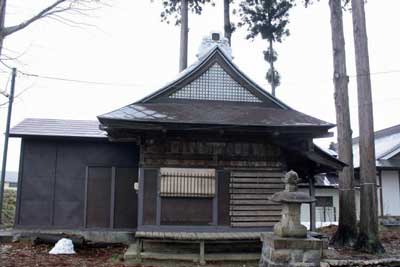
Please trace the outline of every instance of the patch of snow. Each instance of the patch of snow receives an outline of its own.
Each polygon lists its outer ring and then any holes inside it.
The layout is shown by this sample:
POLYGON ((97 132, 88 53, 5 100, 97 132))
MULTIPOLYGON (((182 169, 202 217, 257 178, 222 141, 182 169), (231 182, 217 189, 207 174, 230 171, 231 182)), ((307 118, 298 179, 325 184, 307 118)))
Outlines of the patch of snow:
POLYGON ((71 239, 63 238, 61 239, 60 239, 50 251, 49 254, 55 254, 53 255, 62 254, 75 254, 73 243, 71 239))
POLYGON ((325 186, 330 186, 331 184, 327 177, 325 175, 323 181, 323 182, 325 186))
MULTIPOLYGON (((338 222, 337 221, 327 222, 321 222, 317 221, 316 224, 316 228, 326 227, 327 226, 334 225, 338 225, 338 222)), ((302 221, 301 224, 305 226, 309 231, 310 229, 310 222, 308 221, 302 221)))

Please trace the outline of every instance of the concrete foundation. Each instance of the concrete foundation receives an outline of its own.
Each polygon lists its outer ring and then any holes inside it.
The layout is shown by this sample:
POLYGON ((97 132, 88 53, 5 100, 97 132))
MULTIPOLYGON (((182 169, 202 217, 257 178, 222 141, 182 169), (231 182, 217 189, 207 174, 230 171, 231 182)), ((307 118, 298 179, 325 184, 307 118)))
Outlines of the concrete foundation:
POLYGON ((14 229, 9 232, 17 239, 35 238, 38 234, 51 234, 55 235, 60 234, 75 235, 84 237, 85 240, 89 242, 102 243, 116 243, 129 244, 134 241, 135 232, 121 231, 98 231, 76 230, 38 230, 18 229, 14 229))

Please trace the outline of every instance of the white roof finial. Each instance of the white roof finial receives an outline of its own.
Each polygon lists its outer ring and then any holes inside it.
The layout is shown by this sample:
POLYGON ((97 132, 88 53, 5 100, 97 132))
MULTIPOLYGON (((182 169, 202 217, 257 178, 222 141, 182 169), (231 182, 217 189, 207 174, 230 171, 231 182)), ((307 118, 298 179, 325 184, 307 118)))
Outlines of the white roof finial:
POLYGON ((232 50, 229 44, 229 43, 228 39, 224 37, 222 33, 214 31, 213 30, 210 34, 204 37, 203 38, 199 48, 196 56, 200 59, 201 58, 206 54, 213 48, 217 46, 222 49, 227 56, 231 59, 232 59, 232 50))

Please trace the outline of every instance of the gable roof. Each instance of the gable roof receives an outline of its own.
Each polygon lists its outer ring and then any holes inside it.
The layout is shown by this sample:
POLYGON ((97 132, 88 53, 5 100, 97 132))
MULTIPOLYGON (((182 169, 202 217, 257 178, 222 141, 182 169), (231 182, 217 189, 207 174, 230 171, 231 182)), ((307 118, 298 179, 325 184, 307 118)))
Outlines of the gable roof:
MULTIPOLYGON (((376 166, 384 168, 400 168, 400 161, 393 158, 400 153, 400 125, 396 125, 391 127, 387 128, 374 132, 375 144, 375 150, 376 166)), ((355 137, 357 138, 353 138, 353 149, 354 167, 359 169, 359 137, 355 137)))
POLYGON ((326 130, 334 126, 334 125, 299 112, 290 108, 282 102, 265 91, 238 69, 220 47, 216 46, 196 62, 180 73, 177 78, 157 91, 137 102, 97 117, 101 123, 109 126, 116 122, 151 123, 167 123, 221 125, 280 127, 321 127, 326 130))
POLYGON ((99 138, 106 139, 107 137, 106 132, 100 130, 98 121, 84 120, 69 120, 51 119, 47 119, 27 118, 15 126, 10 130, 10 137, 23 137, 36 136, 51 137, 63 137, 86 138, 99 138))
POLYGON ((212 103, 156 103, 132 104, 112 112, 99 116, 99 121, 103 122, 114 119, 122 122, 126 121, 139 122, 176 123, 219 125, 234 126, 232 125, 245 126, 294 127, 307 127, 312 126, 317 127, 330 128, 334 125, 293 110, 280 109, 258 106, 248 106, 244 107, 216 101, 212 103))
POLYGON ((270 107, 286 109, 290 109, 287 105, 264 90, 244 74, 232 61, 219 46, 215 46, 201 58, 193 64, 181 72, 179 74, 175 79, 160 89, 135 103, 138 104, 160 102, 164 102, 166 96, 175 93, 195 81, 214 67, 222 68, 226 75, 228 75, 233 81, 258 98, 262 102, 270 107))

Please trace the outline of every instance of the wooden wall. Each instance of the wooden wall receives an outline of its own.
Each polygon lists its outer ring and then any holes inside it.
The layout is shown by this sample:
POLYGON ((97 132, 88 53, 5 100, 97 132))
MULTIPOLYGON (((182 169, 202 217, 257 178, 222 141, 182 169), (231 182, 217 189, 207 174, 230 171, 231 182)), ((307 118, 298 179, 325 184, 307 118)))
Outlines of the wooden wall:
MULTIPOLYGON (((133 195, 127 195, 125 190, 128 183, 133 194, 133 182, 127 182, 127 178, 132 179, 137 176, 138 154, 138 146, 131 144, 113 144, 105 141, 46 139, 23 139, 22 144, 17 203, 16 228, 43 228, 76 229, 85 227, 86 212, 87 208, 94 210, 101 209, 93 214, 86 223, 90 227, 111 227, 111 219, 115 219, 114 225, 117 229, 127 227, 127 220, 132 221, 132 218, 126 218, 133 214, 123 215, 120 210, 126 208, 126 199, 120 200, 121 196, 129 198, 133 195), (114 187, 111 186, 111 167, 124 167, 117 171, 114 187), (100 188, 104 194, 100 194, 95 188, 89 185, 98 185, 100 180, 105 180, 104 187, 100 188), (89 166, 97 168, 102 173, 86 173, 89 166), (90 194, 90 187, 96 190, 97 194, 91 194, 87 197, 86 187, 90 194), (99 206, 96 202, 102 199, 108 199, 106 204, 99 206), (111 206, 114 202, 115 213, 111 215, 111 206), (126 174, 125 166, 130 168, 126 174), (109 214, 105 218, 101 213, 109 214), (115 193, 110 189, 115 188, 115 193), (95 216, 100 216, 98 221, 95 216)), ((135 227, 134 223, 128 228, 135 227)), ((136 217, 132 222, 136 223, 136 217)))
POLYGON ((143 176, 143 217, 142 221, 143 225, 214 225, 230 227, 270 227, 279 219, 280 207, 270 203, 267 199, 271 194, 283 188, 278 176, 286 167, 284 157, 280 148, 265 141, 257 140, 252 142, 211 140, 211 136, 207 138, 201 137, 178 138, 164 136, 144 139, 141 146, 141 155, 140 166, 144 169, 143 176), (159 177, 158 170, 162 167, 193 168, 216 168, 216 198, 203 199, 160 197, 157 193, 157 181, 159 177), (231 175, 237 170, 275 170, 266 176, 260 177, 251 177, 231 178, 231 175), (242 188, 235 188, 239 186, 245 186, 242 188), (262 182, 259 186, 257 182, 262 182))

